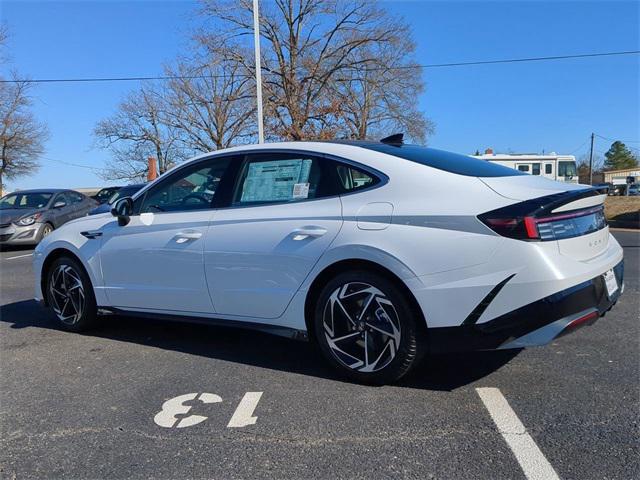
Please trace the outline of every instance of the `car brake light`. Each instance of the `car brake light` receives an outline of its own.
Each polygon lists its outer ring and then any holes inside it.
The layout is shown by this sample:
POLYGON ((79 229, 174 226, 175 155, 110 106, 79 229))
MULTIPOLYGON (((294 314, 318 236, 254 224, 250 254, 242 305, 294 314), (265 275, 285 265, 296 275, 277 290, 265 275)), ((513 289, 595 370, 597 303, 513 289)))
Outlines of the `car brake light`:
POLYGON ((523 240, 549 241, 575 237, 588 234, 604 228, 606 224, 603 206, 581 209, 569 212, 554 213, 548 212, 542 207, 535 209, 526 209, 527 202, 513 205, 483 214, 477 217, 486 225, 501 236, 523 240))

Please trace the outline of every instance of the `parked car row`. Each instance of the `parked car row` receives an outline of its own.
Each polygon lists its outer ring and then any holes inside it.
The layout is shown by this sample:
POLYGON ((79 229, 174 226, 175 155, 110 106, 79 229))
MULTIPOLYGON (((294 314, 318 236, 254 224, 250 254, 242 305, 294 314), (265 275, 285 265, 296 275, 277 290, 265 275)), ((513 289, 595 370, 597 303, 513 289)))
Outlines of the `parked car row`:
POLYGON ((136 184, 120 187, 109 187, 101 189, 95 196, 89 197, 77 191, 62 189, 38 189, 17 191, 6 195, 0 198, 0 245, 35 245, 57 228, 71 220, 85 216, 108 212, 111 208, 111 204, 123 196, 130 196, 139 190, 144 184, 136 184))

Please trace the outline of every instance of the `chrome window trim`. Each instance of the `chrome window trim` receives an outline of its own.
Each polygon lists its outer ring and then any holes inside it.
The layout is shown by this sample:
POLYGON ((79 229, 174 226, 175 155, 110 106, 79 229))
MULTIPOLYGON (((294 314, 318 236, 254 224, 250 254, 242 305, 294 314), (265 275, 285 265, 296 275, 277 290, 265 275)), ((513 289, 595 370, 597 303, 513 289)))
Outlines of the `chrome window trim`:
MULTIPOLYGON (((248 205, 234 205, 230 204, 218 207, 207 209, 192 210, 192 211, 219 210, 237 208, 256 208, 265 206, 297 204, 334 198, 357 194, 383 187, 389 182, 389 177, 383 172, 353 160, 330 154, 302 149, 281 148, 265 149, 254 149, 243 151, 218 153, 214 152, 196 160, 187 161, 167 172, 162 176, 139 191, 131 197, 134 202, 157 186, 185 168, 189 168, 214 159, 230 157, 239 157, 241 162, 245 162, 248 155, 287 153, 285 154, 303 154, 318 158, 323 158, 354 167, 379 179, 377 183, 369 187, 344 193, 317 198, 288 202, 280 201, 248 205)), ((154 215, 159 214, 191 212, 187 210, 174 212, 153 212, 154 215)), ((237 174, 233 180, 235 186, 239 178, 237 174)), ((132 216, 140 215, 140 211, 136 211, 132 216)))

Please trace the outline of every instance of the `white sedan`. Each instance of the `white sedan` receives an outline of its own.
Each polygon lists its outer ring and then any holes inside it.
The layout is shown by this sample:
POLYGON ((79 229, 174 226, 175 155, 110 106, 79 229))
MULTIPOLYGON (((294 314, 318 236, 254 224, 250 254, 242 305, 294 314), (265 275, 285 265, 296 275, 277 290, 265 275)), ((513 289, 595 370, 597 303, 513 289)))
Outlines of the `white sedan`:
POLYGON ((393 382, 407 373, 426 352, 514 348, 545 344, 583 324, 593 322, 611 308, 623 291, 623 252, 606 225, 603 210, 604 197, 596 189, 551 181, 470 157, 403 143, 400 135, 377 142, 295 142, 245 146, 202 155, 171 170, 130 198, 118 200, 113 212, 74 220, 45 238, 34 254, 36 298, 53 309, 63 328, 77 332, 93 325, 100 314, 119 313, 243 326, 317 342, 329 362, 353 380, 369 383, 393 382))

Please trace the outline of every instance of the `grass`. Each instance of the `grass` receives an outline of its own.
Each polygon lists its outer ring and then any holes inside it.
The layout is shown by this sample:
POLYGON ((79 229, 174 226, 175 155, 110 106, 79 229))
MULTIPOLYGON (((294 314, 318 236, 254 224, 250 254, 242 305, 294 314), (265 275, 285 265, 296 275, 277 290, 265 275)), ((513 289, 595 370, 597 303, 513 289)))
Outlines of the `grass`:
POLYGON ((605 214, 608 221, 612 227, 631 228, 640 228, 640 196, 636 197, 620 197, 608 196, 605 202, 605 214))

